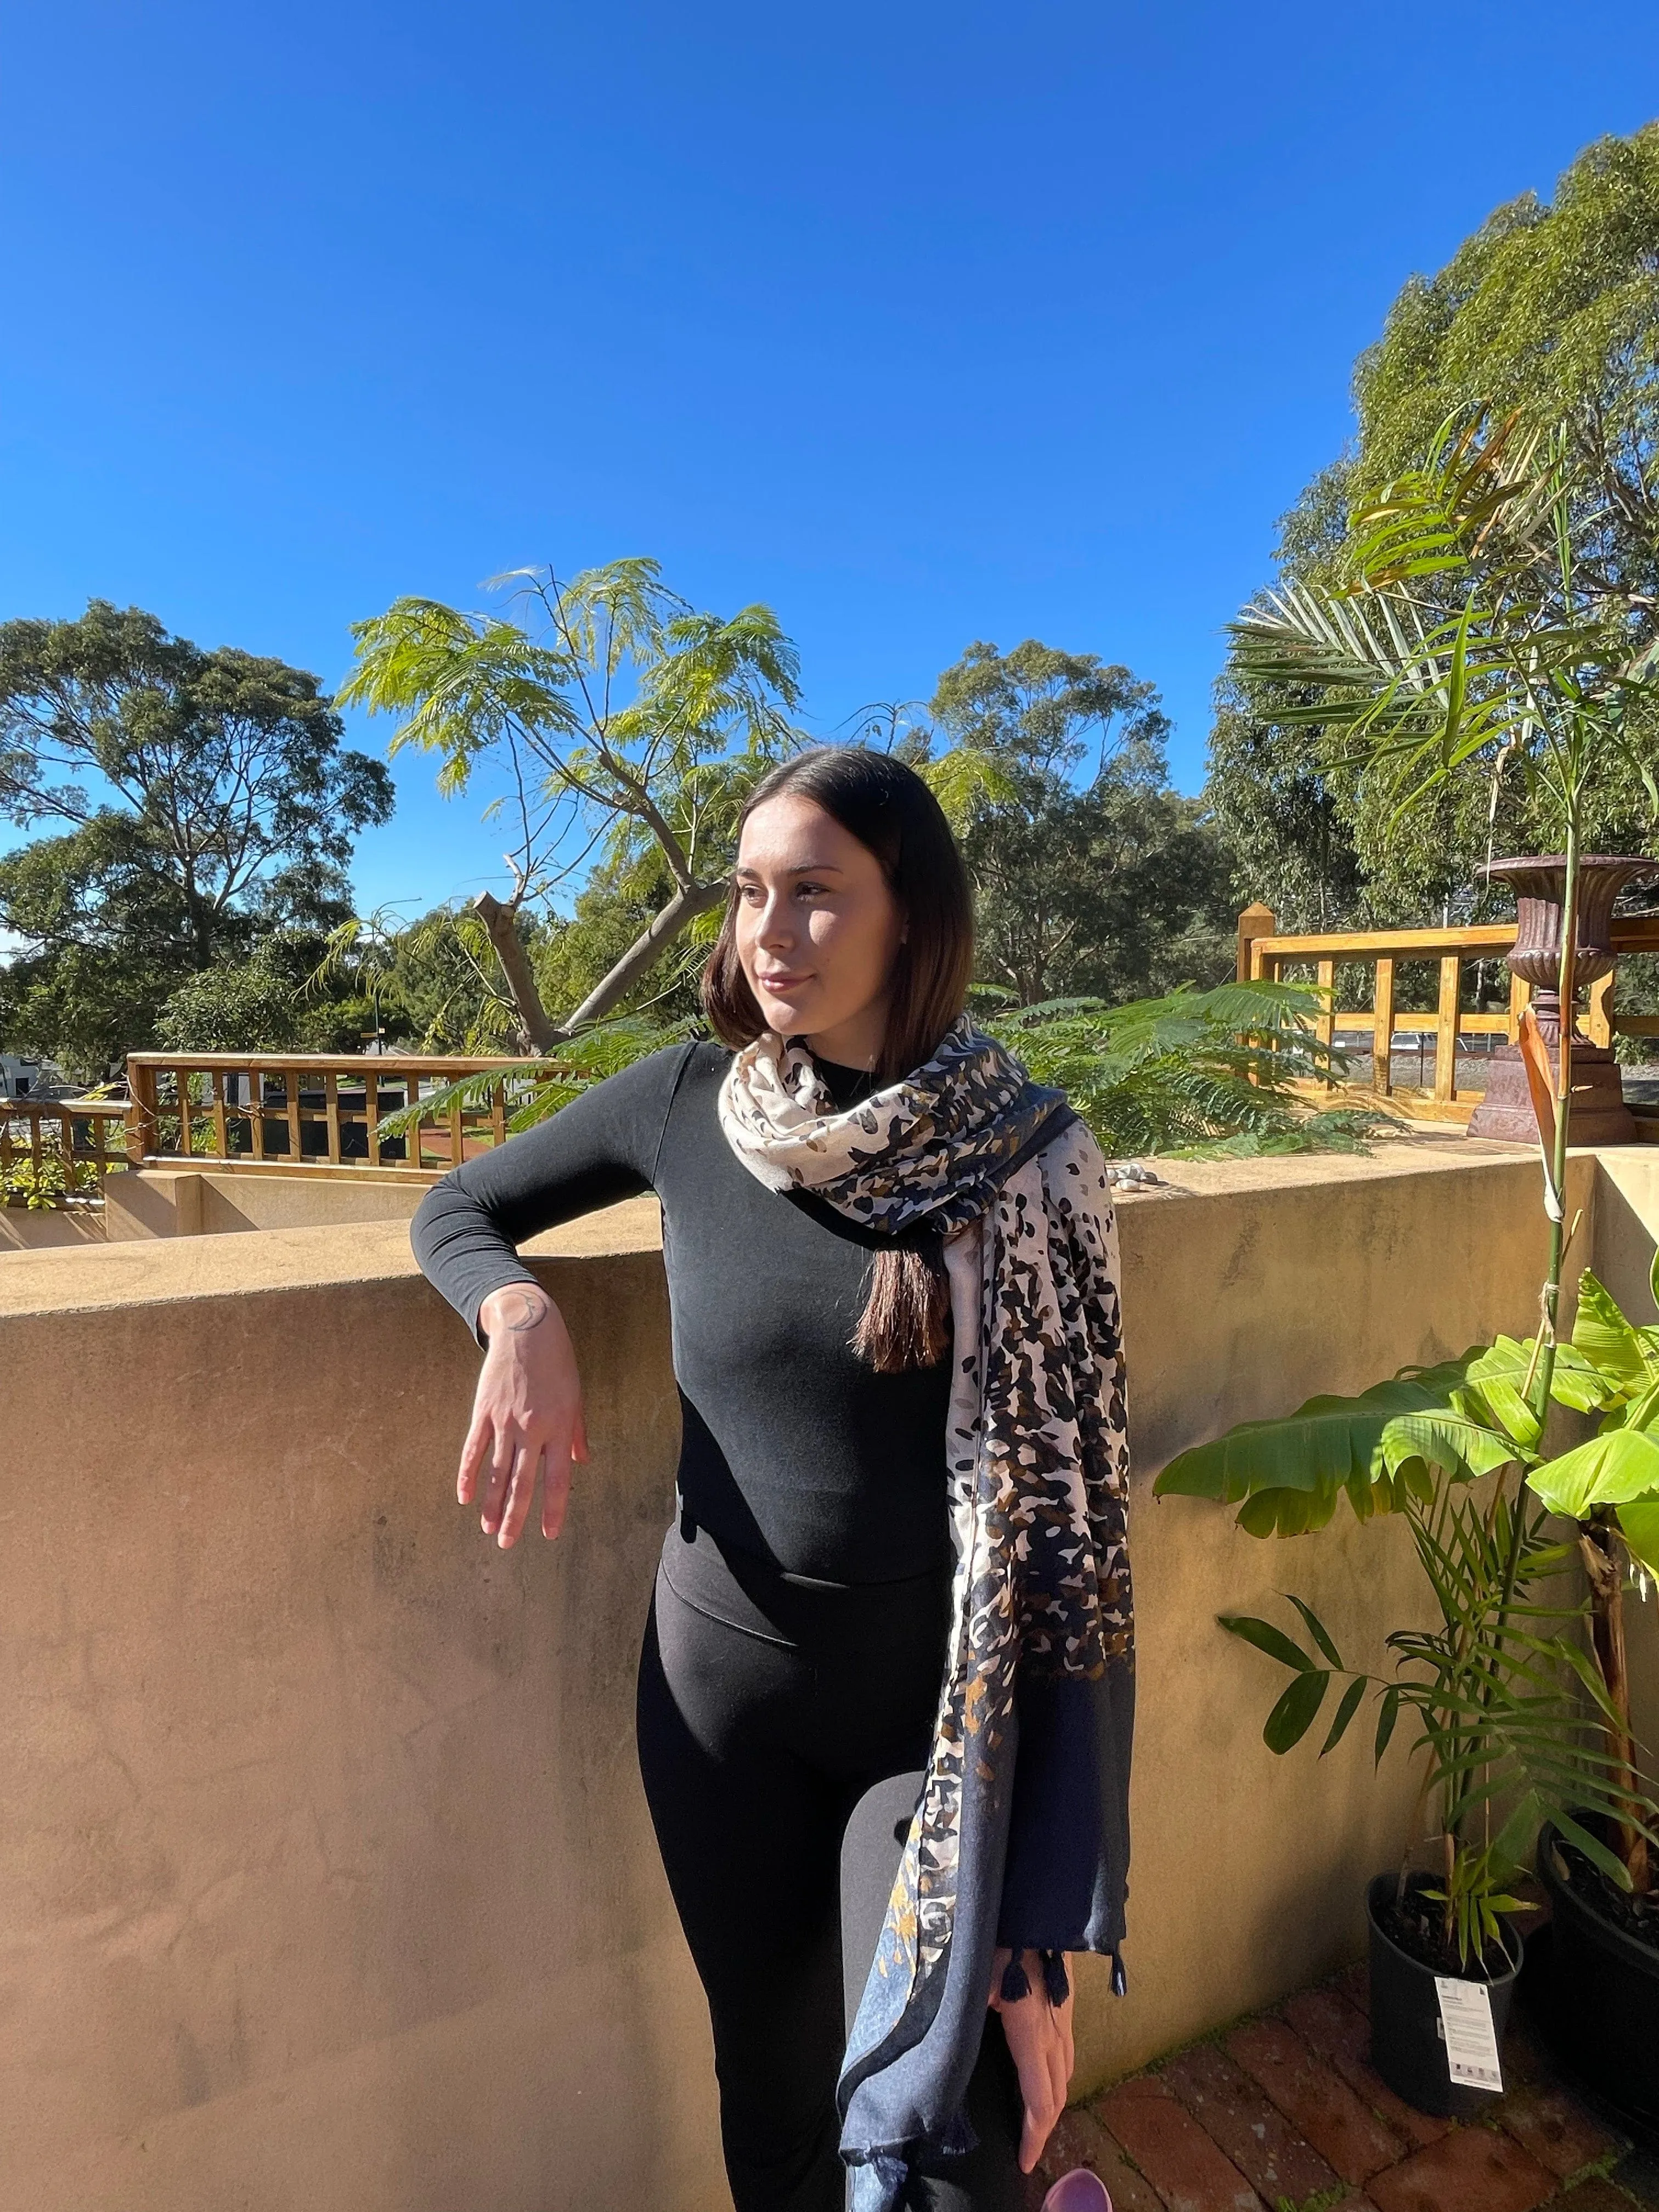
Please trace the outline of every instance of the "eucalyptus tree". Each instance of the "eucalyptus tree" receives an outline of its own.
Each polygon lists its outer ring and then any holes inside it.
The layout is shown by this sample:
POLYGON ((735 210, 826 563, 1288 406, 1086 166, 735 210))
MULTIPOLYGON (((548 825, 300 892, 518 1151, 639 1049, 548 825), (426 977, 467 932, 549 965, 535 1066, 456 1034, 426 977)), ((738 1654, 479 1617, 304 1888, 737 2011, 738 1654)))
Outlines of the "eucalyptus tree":
POLYGON ((664 584, 657 562, 632 557, 561 579, 550 569, 518 569, 495 581, 514 590, 507 613, 465 612, 429 598, 399 598, 385 614, 353 626, 356 663, 340 698, 401 719, 391 750, 411 746, 438 755, 440 791, 458 796, 486 774, 498 785, 485 812, 510 824, 511 896, 476 900, 531 1047, 543 1051, 611 1011, 696 920, 723 900, 738 813, 757 778, 800 741, 789 717, 799 697, 798 655, 769 608, 751 605, 728 618, 697 610, 664 584), (544 1009, 518 923, 597 860, 652 893, 652 917, 597 985, 556 1020, 544 1009))
POLYGON ((325 929, 349 909, 348 865, 358 831, 389 817, 394 795, 385 765, 342 745, 343 723, 314 676, 276 659, 226 647, 207 650, 167 631, 155 615, 94 599, 77 620, 15 619, 0 624, 0 813, 26 830, 51 827, 0 859, 0 925, 13 946, 0 969, 0 1036, 90 1078, 111 1073, 129 1048, 149 1044, 161 1004, 195 974, 242 959, 263 934, 278 928, 325 929))
POLYGON ((920 767, 942 787, 957 786, 964 854, 975 884, 980 975, 1031 1006, 1064 992, 1120 1000, 1231 971, 1231 866, 1204 809, 1170 787, 1166 749, 1170 726, 1155 688, 1123 665, 1028 640, 1007 653, 978 641, 939 677, 930 713, 951 750, 920 767))
POLYGON ((0 809, 22 827, 56 822, 74 836, 111 814, 125 818, 175 900, 191 964, 207 965, 238 915, 258 910, 309 921, 341 899, 356 833, 390 817, 394 795, 384 765, 342 746, 343 723, 315 677, 275 659, 226 647, 208 651, 168 632, 154 615, 94 599, 76 621, 19 619, 0 623, 0 809))

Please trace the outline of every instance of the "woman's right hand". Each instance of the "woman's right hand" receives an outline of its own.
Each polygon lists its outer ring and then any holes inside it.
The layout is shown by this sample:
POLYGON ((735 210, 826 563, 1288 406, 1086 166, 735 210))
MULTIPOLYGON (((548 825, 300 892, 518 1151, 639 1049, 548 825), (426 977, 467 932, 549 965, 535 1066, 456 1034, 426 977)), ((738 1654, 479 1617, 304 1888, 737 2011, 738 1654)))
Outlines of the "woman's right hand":
POLYGON ((538 1285, 515 1282, 488 1295, 478 1316, 488 1342, 459 1473, 457 1498, 465 1505, 482 1490, 482 1527, 505 1549, 522 1533, 530 1511, 538 1473, 543 1481, 542 1530, 547 1539, 558 1535, 566 1514, 572 1464, 588 1460, 580 1383, 574 1349, 564 1321, 551 1298, 538 1285))

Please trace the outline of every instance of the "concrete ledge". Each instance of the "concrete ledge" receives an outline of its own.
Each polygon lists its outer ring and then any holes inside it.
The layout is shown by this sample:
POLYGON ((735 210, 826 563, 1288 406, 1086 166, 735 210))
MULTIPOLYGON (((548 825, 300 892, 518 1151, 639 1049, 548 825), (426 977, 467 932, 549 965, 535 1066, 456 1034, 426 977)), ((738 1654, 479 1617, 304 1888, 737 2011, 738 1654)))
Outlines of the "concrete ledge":
POLYGON ((277 1172, 148 1168, 112 1176, 106 1183, 105 1212, 110 1242, 410 1218, 429 1184, 427 1178, 368 1169, 301 1174, 277 1172))
MULTIPOLYGON (((50 1314, 206 1297, 232 1297, 326 1285, 422 1279, 410 1251, 407 1221, 399 1219, 337 1226, 270 1230, 258 1237, 137 1239, 92 1249, 17 1253, 0 1270, 0 1316, 50 1314)), ((532 1240, 522 1249, 530 1256, 595 1256, 660 1249, 660 1212, 655 1198, 644 1195, 587 1215, 532 1240)))

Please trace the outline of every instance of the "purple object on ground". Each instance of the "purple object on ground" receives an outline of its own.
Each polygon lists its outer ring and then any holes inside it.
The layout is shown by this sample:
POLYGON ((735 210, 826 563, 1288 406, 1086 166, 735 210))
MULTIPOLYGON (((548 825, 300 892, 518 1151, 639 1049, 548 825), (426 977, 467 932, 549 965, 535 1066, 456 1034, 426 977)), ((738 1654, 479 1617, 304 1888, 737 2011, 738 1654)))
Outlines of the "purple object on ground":
POLYGON ((1081 2166, 1068 2172, 1054 2184, 1043 2200, 1042 2212, 1112 2212, 1111 2200, 1106 2188, 1095 2173, 1081 2166))

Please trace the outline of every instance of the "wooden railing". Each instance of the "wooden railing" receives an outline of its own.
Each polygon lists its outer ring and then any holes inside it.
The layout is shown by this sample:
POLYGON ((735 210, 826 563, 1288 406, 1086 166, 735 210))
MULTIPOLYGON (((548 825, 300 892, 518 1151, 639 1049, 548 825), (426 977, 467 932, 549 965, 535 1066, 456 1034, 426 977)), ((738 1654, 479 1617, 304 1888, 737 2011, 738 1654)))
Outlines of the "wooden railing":
POLYGON ((433 1180, 461 1160, 505 1139, 514 1097, 530 1079, 502 1077, 482 1103, 451 1103, 427 1115, 418 1110, 422 1100, 465 1076, 523 1065, 493 1058, 408 1055, 349 1056, 283 1054, 134 1053, 128 1056, 127 1163, 135 1167, 198 1167, 292 1175, 381 1170, 433 1180), (382 1138, 377 1126, 386 1115, 416 1108, 412 1125, 401 1135, 382 1138))
POLYGON ((27 1203, 29 1196, 99 1200, 108 1173, 129 1164, 124 1126, 129 1109, 125 1101, 0 1099, 0 1202, 27 1203))
MULTIPOLYGON (((1464 969, 1474 962, 1499 963, 1516 937, 1515 923, 1449 928, 1279 935, 1272 910, 1256 904, 1238 917, 1238 978, 1280 979, 1287 969, 1312 967, 1315 984, 1331 995, 1316 1028, 1328 1045, 1355 1035, 1366 1037, 1371 1061, 1370 1091, 1392 1099, 1408 1117, 1467 1121, 1484 1087, 1458 1082, 1457 1052, 1465 1040, 1514 1040, 1532 987, 1503 970, 1492 979, 1507 1003, 1500 1008, 1465 1008, 1464 969), (1393 1079, 1396 1038, 1434 1042, 1434 1075, 1431 1085, 1404 1086, 1393 1079), (1438 964, 1437 1002, 1432 1008, 1403 1009, 1398 1005, 1397 969, 1423 961, 1438 964), (1341 970, 1369 965, 1373 978, 1369 1007, 1343 1007, 1339 1001, 1341 970)), ((1659 1017, 1620 1017, 1613 1007, 1617 971, 1590 987, 1584 1026, 1590 1041, 1607 1046, 1617 1034, 1659 1036, 1659 1017)), ((1659 916, 1613 920, 1611 941, 1615 953, 1659 951, 1659 916)))

